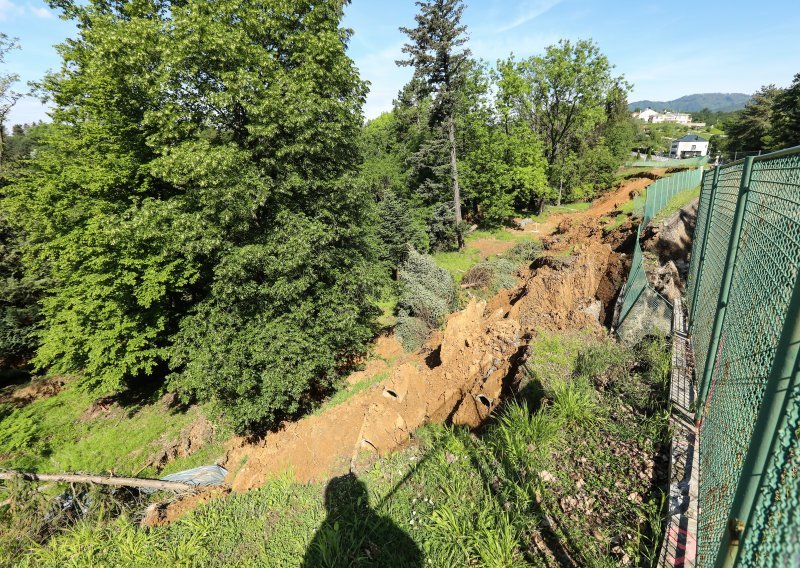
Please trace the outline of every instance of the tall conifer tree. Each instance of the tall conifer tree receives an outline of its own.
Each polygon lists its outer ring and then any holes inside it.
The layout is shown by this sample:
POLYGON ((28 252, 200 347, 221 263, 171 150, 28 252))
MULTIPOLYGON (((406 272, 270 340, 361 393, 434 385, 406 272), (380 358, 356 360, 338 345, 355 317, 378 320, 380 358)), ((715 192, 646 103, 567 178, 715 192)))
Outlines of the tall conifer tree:
POLYGON ((429 117, 431 125, 446 128, 449 148, 454 210, 454 219, 460 247, 464 247, 460 226, 462 221, 455 125, 454 117, 459 92, 465 83, 465 68, 470 54, 469 50, 462 47, 466 41, 466 26, 460 24, 464 8, 462 0, 428 0, 415 2, 421 11, 415 16, 417 25, 414 29, 401 27, 401 31, 408 35, 410 40, 402 49, 409 57, 396 63, 402 66, 413 66, 419 96, 433 95, 433 107, 429 117))

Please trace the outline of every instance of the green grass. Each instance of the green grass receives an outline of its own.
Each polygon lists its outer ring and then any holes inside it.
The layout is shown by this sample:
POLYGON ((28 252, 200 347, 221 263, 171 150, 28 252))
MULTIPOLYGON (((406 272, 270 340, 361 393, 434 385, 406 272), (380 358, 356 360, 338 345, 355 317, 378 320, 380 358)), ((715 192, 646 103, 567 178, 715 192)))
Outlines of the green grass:
POLYGON ((666 219, 680 210, 694 200, 700 197, 701 188, 699 185, 691 189, 680 192, 674 195, 651 221, 651 223, 658 223, 666 219))
POLYGON ((461 280, 466 272, 481 261, 481 255, 478 249, 467 246, 464 250, 451 252, 439 252, 433 254, 434 261, 441 267, 447 270, 453 277, 457 285, 460 284, 461 280))
POLYGON ((381 312, 377 322, 381 328, 393 327, 398 322, 395 314, 398 301, 398 297, 396 293, 387 293, 385 297, 380 300, 377 305, 381 312))
MULTIPOLYGON (((112 472, 118 475, 129 475, 139 472, 143 476, 156 474, 153 468, 142 469, 145 463, 167 443, 177 441, 182 429, 204 416, 204 408, 192 407, 187 411, 169 410, 161 402, 123 407, 113 406, 110 415, 99 414, 91 419, 83 416, 96 397, 80 389, 76 382, 72 382, 56 395, 46 399, 37 400, 20 409, 4 404, 0 410, 0 467, 45 473, 79 471, 95 473, 112 472)), ((180 468, 198 460, 193 456, 171 463, 171 469, 180 468)), ((221 446, 206 449, 202 458, 212 460, 210 453, 218 452, 215 458, 222 454, 221 446)))
POLYGON ((649 479, 639 475, 667 432, 667 416, 653 411, 663 407, 665 372, 669 363, 669 348, 662 340, 634 352, 586 334, 542 334, 534 340, 526 366, 528 381, 518 399, 508 402, 478 436, 465 429, 431 425, 417 432, 411 447, 380 460, 357 476, 339 477, 327 484, 299 485, 285 478, 272 480, 261 489, 214 500, 168 526, 140 530, 129 516, 112 519, 100 515, 61 532, 43 544, 15 541, 28 553, 13 560, 19 566, 108 565, 165 566, 177 565, 364 566, 550 566, 567 557, 580 566, 618 566, 625 556, 636 564, 649 562, 655 555, 664 501, 649 479))

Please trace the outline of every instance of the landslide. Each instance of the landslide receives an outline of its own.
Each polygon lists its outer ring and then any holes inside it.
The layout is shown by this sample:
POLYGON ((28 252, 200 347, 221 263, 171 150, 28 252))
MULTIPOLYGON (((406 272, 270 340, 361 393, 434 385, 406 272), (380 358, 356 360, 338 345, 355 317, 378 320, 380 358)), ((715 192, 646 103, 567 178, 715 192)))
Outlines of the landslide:
MULTIPOLYGON (((594 215, 585 212, 574 219, 562 218, 551 237, 545 240, 546 253, 522 272, 518 286, 502 291, 488 301, 471 300, 463 311, 450 315, 442 332, 436 333, 421 352, 402 356, 388 378, 323 413, 286 425, 256 442, 242 438, 230 442, 224 466, 231 472, 228 481, 234 491, 245 491, 262 485, 268 480, 289 470, 298 482, 310 482, 360 470, 372 461, 406 444, 416 429, 432 421, 477 427, 495 410, 513 386, 518 366, 532 337, 542 331, 592 329, 599 335, 606 333, 603 324, 608 322, 629 264, 626 254, 615 251, 621 242, 629 241, 630 223, 606 236, 599 226, 599 217, 620 203, 620 193, 632 198, 630 187, 606 197, 594 215)), ((636 192, 644 188, 640 179, 635 179, 636 192)))

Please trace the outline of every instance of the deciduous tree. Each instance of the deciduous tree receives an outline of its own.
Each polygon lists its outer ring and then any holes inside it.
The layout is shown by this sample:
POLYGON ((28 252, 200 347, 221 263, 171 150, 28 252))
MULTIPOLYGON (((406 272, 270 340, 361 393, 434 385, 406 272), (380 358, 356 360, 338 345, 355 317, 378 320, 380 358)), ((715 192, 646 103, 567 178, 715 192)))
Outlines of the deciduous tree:
POLYGON ((330 389, 343 365, 360 353, 373 334, 374 301, 382 283, 371 198, 355 177, 360 160, 357 142, 366 87, 346 53, 349 32, 339 27, 344 0, 171 1, 64 2, 65 14, 76 19, 79 35, 62 46, 63 68, 43 85, 54 101, 54 126, 26 174, 14 184, 14 216, 30 235, 29 266, 47 269, 57 285, 44 300, 44 329, 36 363, 60 372, 84 371, 87 381, 105 391, 121 390, 130 382, 171 374, 170 383, 188 399, 210 400, 237 430, 268 425, 299 410, 310 395, 330 389))

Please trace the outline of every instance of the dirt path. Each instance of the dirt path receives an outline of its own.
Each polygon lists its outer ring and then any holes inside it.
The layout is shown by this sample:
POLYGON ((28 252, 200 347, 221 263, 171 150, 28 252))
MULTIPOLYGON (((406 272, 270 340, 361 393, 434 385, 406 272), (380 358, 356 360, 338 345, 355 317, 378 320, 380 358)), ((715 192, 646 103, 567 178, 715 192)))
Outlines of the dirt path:
MULTIPOLYGON (((597 220, 612 213, 622 204, 632 199, 643 191, 645 187, 659 177, 663 177, 666 173, 667 169, 655 169, 647 173, 647 177, 638 177, 625 180, 614 190, 605 194, 593 202, 591 206, 584 211, 572 213, 559 213, 551 215, 542 223, 531 223, 523 230, 507 228, 507 231, 518 235, 523 233, 537 239, 541 239, 549 236, 556 232, 561 224, 566 220, 575 223, 584 223, 597 220)), ((514 246, 516 241, 510 240, 504 240, 489 237, 473 240, 468 246, 478 249, 483 260, 491 256, 504 253, 514 246)))

